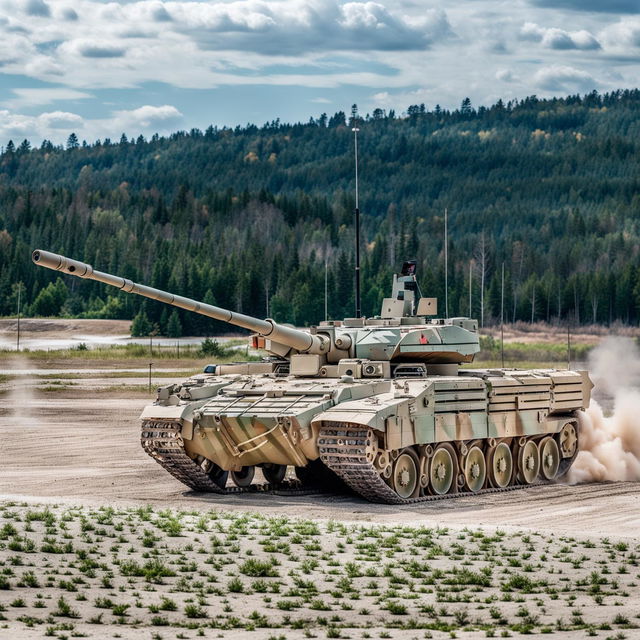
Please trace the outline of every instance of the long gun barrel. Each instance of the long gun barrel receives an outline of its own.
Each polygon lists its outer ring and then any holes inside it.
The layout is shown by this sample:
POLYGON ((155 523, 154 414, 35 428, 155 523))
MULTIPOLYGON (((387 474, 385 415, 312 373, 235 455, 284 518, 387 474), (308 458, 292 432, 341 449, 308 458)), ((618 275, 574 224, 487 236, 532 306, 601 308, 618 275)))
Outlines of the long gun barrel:
POLYGON ((95 270, 91 265, 57 254, 41 250, 34 250, 31 258, 35 264, 82 278, 98 281, 115 287, 128 293, 133 293, 178 307, 252 331, 277 343, 288 346, 298 351, 316 354, 326 353, 330 346, 328 338, 322 335, 312 334, 293 328, 281 325, 270 319, 263 320, 197 301, 133 282, 128 279, 95 270))

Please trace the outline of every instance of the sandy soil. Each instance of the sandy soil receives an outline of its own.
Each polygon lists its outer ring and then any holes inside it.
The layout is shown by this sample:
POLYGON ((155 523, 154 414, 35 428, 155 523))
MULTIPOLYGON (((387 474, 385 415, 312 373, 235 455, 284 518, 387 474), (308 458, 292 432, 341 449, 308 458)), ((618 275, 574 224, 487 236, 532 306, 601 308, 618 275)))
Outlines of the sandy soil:
MULTIPOLYGON (((76 334, 81 335, 89 335, 94 334, 115 336, 129 334, 131 321, 129 320, 95 319, 36 318, 22 318, 20 326, 22 334, 26 337, 36 336, 40 338, 49 338, 54 339, 76 334)), ((14 335, 17 329, 17 320, 13 318, 0 319, 0 335, 8 334, 14 335)))
POLYGON ((173 512, 164 510, 49 507, 0 504, 0 561, 5 566, 0 579, 1 637, 20 638, 81 636, 140 638, 168 637, 281 638, 325 637, 338 638, 402 638, 480 638, 488 635, 541 637, 551 633, 572 639, 583 638, 589 630, 638 629, 637 557, 627 544, 535 534, 449 530, 421 527, 347 526, 334 522, 266 517, 259 515, 173 512))
POLYGON ((0 397, 0 432, 2 436, 3 462, 0 472, 0 493, 6 498, 42 499, 117 504, 147 503, 179 508, 246 510, 264 509, 273 514, 298 515, 315 518, 434 525, 507 527, 549 531, 570 535, 586 535, 637 538, 640 525, 640 484, 630 483, 539 487, 506 493, 464 498, 405 507, 374 505, 353 496, 278 497, 269 495, 213 496, 191 492, 165 472, 143 452, 139 444, 139 413, 150 400, 149 394, 125 392, 123 385, 144 385, 145 379, 99 379, 72 380, 73 387, 58 386, 48 381, 32 381, 28 385, 17 379, 3 385, 6 390, 0 397), (94 392, 90 389, 116 387, 113 391, 94 392))
POLYGON ((0 433, 2 437, 0 475, 0 638, 39 638, 50 628, 49 635, 134 638, 165 637, 285 638, 332 637, 450 638, 452 629, 459 638, 485 638, 486 629, 517 635, 531 622, 532 637, 546 637, 550 631, 572 639, 584 638, 590 626, 602 637, 639 637, 640 591, 637 586, 640 519, 640 483, 559 485, 403 507, 371 504, 352 495, 317 495, 286 497, 269 495, 213 496, 191 492, 165 472, 140 449, 138 414, 151 399, 139 389, 145 378, 85 378, 68 387, 50 380, 17 378, 4 382, 0 394, 0 433), (158 557, 175 575, 157 579, 123 572, 123 562, 132 561, 141 566, 158 557), (240 570, 243 562, 252 558, 277 563, 277 578, 264 578, 268 589, 240 570), (157 610, 164 595, 177 603, 177 611, 157 610), (79 617, 60 616, 60 596, 79 617), (200 606, 206 617, 188 618, 188 605, 200 606), (455 573, 465 568, 475 575, 468 584, 455 573), (93 575, 85 573, 87 557, 97 564, 93 575), (19 551, 26 538, 33 542, 33 552, 19 551), (381 533, 367 534, 360 526, 382 527, 381 533), (393 602, 407 607, 405 613, 392 613, 393 602), (179 535, 172 535, 172 520, 179 521, 179 535), (483 571, 490 577, 488 583, 476 584, 483 571), (427 527, 431 542, 419 545, 427 527), (297 519, 314 520, 308 530, 297 519), (103 612, 102 625, 89 623, 103 612), (121 617, 117 604, 130 604, 121 617), (242 594, 229 584, 239 579, 242 594), (41 514, 47 504, 54 517, 41 514), (508 588, 512 576, 517 576, 515 588, 508 588), (273 628, 262 628, 265 615, 273 628), (11 588, 1 589, 3 575, 11 588), (54 551, 70 542, 72 549, 54 551), (105 517, 105 506, 116 510, 105 517))
MULTIPOLYGON (((567 327, 542 322, 532 323, 517 322, 513 324, 509 323, 504 325, 504 342, 560 344, 567 344, 567 327)), ((602 325, 587 325, 578 327, 570 327, 570 339, 573 344, 582 344, 595 345, 601 342, 605 337, 618 336, 636 338, 640 336, 640 328, 620 325, 614 325, 610 327, 602 325)), ((499 326, 491 326, 481 330, 482 335, 492 336, 496 339, 500 339, 501 332, 499 326)))

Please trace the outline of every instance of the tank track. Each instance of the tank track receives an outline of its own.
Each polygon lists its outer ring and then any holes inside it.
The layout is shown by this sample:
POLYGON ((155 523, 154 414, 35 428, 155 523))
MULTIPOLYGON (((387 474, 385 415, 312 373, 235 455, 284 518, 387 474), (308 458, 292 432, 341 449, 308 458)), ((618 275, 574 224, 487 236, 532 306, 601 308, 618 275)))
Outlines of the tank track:
POLYGON ((184 448, 184 443, 181 435, 182 425, 178 422, 153 420, 141 422, 141 444, 145 452, 175 478, 195 491, 213 493, 221 495, 248 493, 269 493, 277 495, 305 495, 322 492, 309 487, 305 487, 301 482, 294 480, 286 480, 276 485, 268 483, 253 484, 247 487, 230 486, 223 488, 214 482, 198 463, 189 457, 184 448))
MULTIPOLYGON (((369 429, 325 427, 319 433, 320 459, 337 477, 356 493, 369 501, 390 504, 411 504, 511 491, 549 484, 552 482, 538 482, 530 484, 515 484, 502 488, 488 488, 475 492, 462 492, 403 499, 382 479, 374 467, 364 456, 369 429)), ((233 486, 222 488, 211 479, 201 466, 187 455, 181 435, 182 426, 177 421, 142 421, 141 442, 144 451, 175 478, 195 491, 214 493, 218 495, 232 495, 258 493, 288 496, 301 496, 327 494, 326 490, 294 480, 286 480, 277 485, 267 483, 253 484, 248 487, 233 486)))
POLYGON ((552 484, 554 481, 539 481, 528 484, 512 484, 503 488, 490 487, 474 492, 466 491, 441 495, 429 495, 412 498, 402 498, 384 481, 372 463, 366 457, 365 453, 368 443, 370 429, 344 426, 342 427, 324 427, 319 432, 319 447, 321 460, 349 486, 357 493, 368 500, 374 502, 392 504, 413 504, 462 497, 468 497, 485 494, 499 493, 538 486, 552 484))

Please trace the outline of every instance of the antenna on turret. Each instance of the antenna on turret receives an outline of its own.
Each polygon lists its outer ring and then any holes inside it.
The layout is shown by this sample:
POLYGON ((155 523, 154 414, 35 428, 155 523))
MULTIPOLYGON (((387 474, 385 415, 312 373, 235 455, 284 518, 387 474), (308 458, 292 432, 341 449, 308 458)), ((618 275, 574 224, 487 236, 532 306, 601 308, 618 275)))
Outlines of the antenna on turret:
POLYGON ((360 319, 361 315, 360 276, 360 220, 359 201, 358 178, 358 140, 357 135, 359 131, 359 127, 355 126, 351 129, 354 133, 355 169, 355 209, 354 213, 355 219, 355 317, 360 319))

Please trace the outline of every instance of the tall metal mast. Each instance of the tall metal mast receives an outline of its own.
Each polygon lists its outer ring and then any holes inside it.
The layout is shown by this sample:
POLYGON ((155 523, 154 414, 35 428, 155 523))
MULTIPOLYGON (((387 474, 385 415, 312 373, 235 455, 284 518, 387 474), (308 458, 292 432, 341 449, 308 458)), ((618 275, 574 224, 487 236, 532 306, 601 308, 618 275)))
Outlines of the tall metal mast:
POLYGON ((449 318, 448 307, 448 211, 445 207, 444 214, 444 252, 445 272, 444 276, 445 284, 445 318, 449 318))
POLYGON ((20 351, 20 331, 21 309, 21 296, 22 282, 18 282, 18 289, 17 312, 17 336, 16 351, 20 351))
POLYGON ((358 140, 357 135, 359 131, 359 127, 355 126, 351 129, 354 133, 355 169, 355 209, 354 213, 355 217, 355 317, 360 319, 361 315, 360 271, 360 221, 359 200, 358 177, 358 140))

